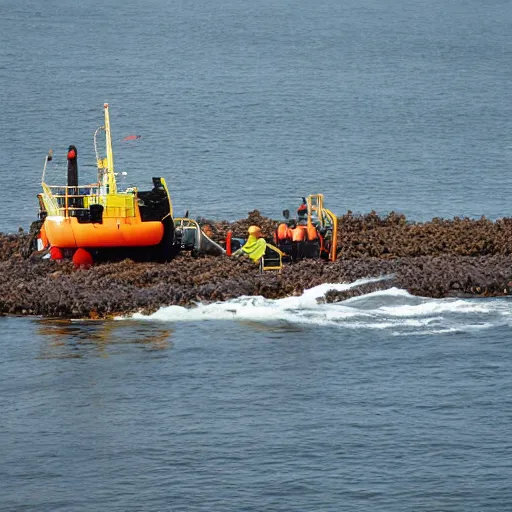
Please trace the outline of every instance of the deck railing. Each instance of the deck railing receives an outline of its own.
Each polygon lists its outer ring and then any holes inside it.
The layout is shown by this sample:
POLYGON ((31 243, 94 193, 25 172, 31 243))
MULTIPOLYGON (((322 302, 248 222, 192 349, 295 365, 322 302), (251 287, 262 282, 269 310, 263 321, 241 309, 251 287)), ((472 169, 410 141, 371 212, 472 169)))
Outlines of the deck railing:
POLYGON ((42 198, 49 215, 62 216, 66 218, 80 215, 80 211, 88 211, 90 206, 94 204, 101 204, 104 208, 103 217, 131 217, 135 216, 135 206, 134 197, 135 191, 132 193, 122 193, 110 194, 106 193, 105 187, 97 185, 77 186, 50 186, 43 183, 43 191, 42 198))

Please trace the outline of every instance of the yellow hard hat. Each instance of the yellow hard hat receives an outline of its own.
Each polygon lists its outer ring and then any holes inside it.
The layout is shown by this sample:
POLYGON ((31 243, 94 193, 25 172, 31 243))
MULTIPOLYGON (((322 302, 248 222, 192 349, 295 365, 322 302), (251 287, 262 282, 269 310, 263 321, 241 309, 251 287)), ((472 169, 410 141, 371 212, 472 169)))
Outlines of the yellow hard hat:
POLYGON ((261 233, 261 228, 255 225, 253 225, 249 227, 248 230, 249 235, 254 235, 258 233, 261 233))

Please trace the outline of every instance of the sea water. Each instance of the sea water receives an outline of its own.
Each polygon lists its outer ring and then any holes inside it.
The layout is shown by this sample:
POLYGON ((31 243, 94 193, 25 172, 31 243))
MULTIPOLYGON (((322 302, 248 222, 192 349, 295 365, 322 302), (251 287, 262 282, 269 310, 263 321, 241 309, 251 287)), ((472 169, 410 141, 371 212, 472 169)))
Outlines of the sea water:
MULTIPOLYGON (((329 305, 318 300, 328 288, 345 289, 360 283, 339 283, 304 291, 302 296, 273 300, 250 296, 188 309, 164 306, 153 315, 106 321, 60 321, 31 318, 0 318, 0 510, 5 511, 252 510, 507 511, 512 505, 510 300, 506 299, 425 299, 394 288, 329 305)), ((327 206, 337 214, 399 211, 412 220, 459 216, 499 218, 509 215, 512 102, 510 98, 512 11, 509 1, 306 0, 215 0, 199 3, 153 0, 139 2, 2 0, 0 4, 0 184, 0 231, 15 232, 35 219, 44 156, 51 146, 55 155, 47 180, 58 185, 66 174, 65 151, 70 143, 78 147, 80 181, 87 184, 96 180, 92 134, 103 122, 102 103, 110 103, 116 168, 125 173, 120 186, 150 186, 152 175, 167 178, 176 212, 233 221, 256 208, 275 219, 309 193, 324 192, 327 206), (142 135, 138 140, 122 141, 127 135, 142 135)))

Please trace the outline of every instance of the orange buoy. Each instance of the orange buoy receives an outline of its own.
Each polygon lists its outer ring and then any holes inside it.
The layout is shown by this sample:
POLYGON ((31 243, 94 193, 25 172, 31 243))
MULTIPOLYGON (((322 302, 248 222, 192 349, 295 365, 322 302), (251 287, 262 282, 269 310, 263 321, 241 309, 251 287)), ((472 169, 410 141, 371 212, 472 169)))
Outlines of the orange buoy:
POLYGON ((62 260, 63 258, 63 254, 60 248, 52 246, 50 249, 50 258, 53 260, 62 260))
POLYGON ((88 268, 93 264, 93 257, 89 252, 82 248, 78 248, 75 252, 72 259, 75 268, 83 267, 88 268))
POLYGON ((226 241, 225 239, 226 247, 226 254, 227 256, 231 256, 232 254, 232 232, 233 231, 229 230, 226 235, 226 241))

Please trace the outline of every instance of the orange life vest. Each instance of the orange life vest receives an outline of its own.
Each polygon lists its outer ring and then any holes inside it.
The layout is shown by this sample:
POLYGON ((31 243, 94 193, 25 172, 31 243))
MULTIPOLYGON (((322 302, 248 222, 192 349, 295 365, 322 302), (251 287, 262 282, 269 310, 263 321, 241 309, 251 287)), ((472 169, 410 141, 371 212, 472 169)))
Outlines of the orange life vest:
POLYGON ((307 227, 305 226, 300 225, 291 230, 292 232, 292 239, 294 242, 303 241, 307 239, 307 227))
POLYGON ((288 239, 291 240, 293 236, 292 231, 285 223, 281 223, 278 227, 277 232, 277 241, 283 241, 288 239))
POLYGON ((316 229, 312 224, 308 224, 307 229, 308 240, 314 240, 318 238, 318 234, 316 229))

